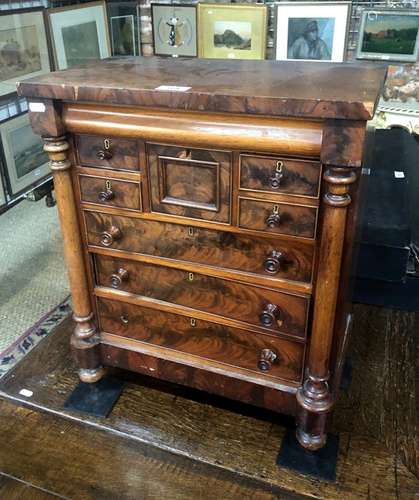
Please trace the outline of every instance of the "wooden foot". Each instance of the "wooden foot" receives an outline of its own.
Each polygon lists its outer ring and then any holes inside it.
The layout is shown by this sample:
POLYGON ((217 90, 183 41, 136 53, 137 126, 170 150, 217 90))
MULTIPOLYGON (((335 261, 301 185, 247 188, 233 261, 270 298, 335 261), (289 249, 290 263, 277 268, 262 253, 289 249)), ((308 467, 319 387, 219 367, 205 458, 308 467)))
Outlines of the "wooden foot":
POLYGON ((80 369, 79 372, 79 377, 82 382, 89 383, 89 384, 97 382, 104 377, 105 373, 106 373, 105 369, 101 366, 98 367, 93 369, 80 369))

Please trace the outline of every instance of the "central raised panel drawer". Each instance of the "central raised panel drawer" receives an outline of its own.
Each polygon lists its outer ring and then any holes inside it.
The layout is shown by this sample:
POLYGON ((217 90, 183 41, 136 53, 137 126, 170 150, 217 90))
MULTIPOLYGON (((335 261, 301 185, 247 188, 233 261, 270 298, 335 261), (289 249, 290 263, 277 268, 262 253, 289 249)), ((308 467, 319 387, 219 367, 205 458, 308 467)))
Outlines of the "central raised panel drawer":
POLYGON ((312 274, 314 251, 313 246, 295 242, 291 245, 274 239, 249 237, 246 235, 162 222, 90 211, 84 211, 87 230, 87 239, 89 245, 120 250, 184 262, 199 264, 238 271, 254 275, 265 276, 310 283, 312 274))
POLYGON ((159 311, 118 301, 99 298, 97 303, 101 331, 196 356, 205 359, 213 360, 230 366, 237 367, 270 377, 296 382, 301 380, 304 352, 305 347, 303 343, 285 340, 268 335, 258 334, 242 329, 227 327, 206 321, 159 311), (275 360, 271 363, 260 366, 266 349, 275 354, 275 360))
POLYGON ((157 265, 100 255, 95 255, 96 279, 99 286, 109 287, 145 297, 202 311, 246 323, 249 327, 256 326, 273 334, 280 333, 304 338, 305 334, 309 300, 304 297, 229 280, 157 265))

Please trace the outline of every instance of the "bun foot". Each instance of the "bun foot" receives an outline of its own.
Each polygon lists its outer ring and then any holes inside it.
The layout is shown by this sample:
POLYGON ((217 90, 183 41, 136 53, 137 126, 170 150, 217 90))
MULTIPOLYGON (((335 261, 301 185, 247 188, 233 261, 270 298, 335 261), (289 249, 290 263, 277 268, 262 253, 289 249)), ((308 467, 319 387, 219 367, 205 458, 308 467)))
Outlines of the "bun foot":
POLYGON ((96 382, 103 378, 106 372, 104 368, 101 366, 98 367, 93 369, 86 369, 84 368, 79 370, 78 374, 81 381, 87 383, 91 384, 96 382))

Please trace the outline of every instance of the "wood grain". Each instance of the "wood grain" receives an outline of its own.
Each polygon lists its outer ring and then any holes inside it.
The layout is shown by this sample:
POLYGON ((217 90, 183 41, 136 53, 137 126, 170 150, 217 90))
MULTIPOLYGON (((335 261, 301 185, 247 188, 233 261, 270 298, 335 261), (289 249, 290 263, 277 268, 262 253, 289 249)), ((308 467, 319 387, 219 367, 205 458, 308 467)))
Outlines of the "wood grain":
POLYGON ((233 318, 243 322, 261 327, 260 315, 269 303, 279 306, 279 316, 266 330, 272 333, 278 332, 303 338, 305 337, 309 299, 237 282, 150 264, 97 255, 95 259, 97 284, 107 287, 113 287, 139 295, 189 307, 229 318, 233 318), (127 271, 127 278, 113 286, 112 278, 121 269, 127 271))
POLYGON ((271 276, 265 270, 265 261, 273 250, 281 251, 284 255, 283 265, 275 276, 282 278, 309 282, 311 278, 313 251, 311 247, 305 246, 295 247, 280 241, 256 239, 241 235, 204 229, 191 226, 191 230, 186 226, 143 220, 89 211, 85 211, 85 218, 88 230, 88 241, 90 245, 100 246, 100 234, 113 225, 120 227, 123 236, 111 246, 112 248, 199 264, 204 264, 233 270, 237 270, 263 276, 271 276))
POLYGON ((237 366, 270 377, 293 381, 300 381, 304 352, 304 348, 301 344, 286 341, 248 331, 229 328, 200 320, 196 320, 168 313, 161 313, 156 315, 155 311, 147 308, 135 306, 123 302, 104 299, 98 299, 98 306, 100 326, 102 331, 201 357, 217 361, 230 366, 237 366), (277 359, 270 370, 263 373, 258 367, 261 351, 266 348, 272 349, 277 354, 277 359))
POLYGON ((137 210, 141 210, 142 206, 141 201, 141 190, 140 183, 129 182, 107 177, 100 177, 84 175, 80 175, 79 180, 81 196, 81 201, 95 204, 137 210), (103 199, 101 195, 108 191, 112 192, 112 197, 108 200, 103 199))

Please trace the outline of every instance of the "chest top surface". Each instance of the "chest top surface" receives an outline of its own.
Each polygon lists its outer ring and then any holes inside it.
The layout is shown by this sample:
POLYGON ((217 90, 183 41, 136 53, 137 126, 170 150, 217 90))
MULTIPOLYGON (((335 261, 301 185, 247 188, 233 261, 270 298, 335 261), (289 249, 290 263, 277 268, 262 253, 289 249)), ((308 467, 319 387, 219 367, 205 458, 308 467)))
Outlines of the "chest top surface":
POLYGON ((21 82, 18 86, 18 94, 31 98, 45 98, 72 101, 169 108, 173 109, 231 113, 263 114, 277 116, 289 116, 305 118, 367 120, 372 117, 385 74, 385 68, 375 63, 337 63, 223 60, 193 59, 180 59, 131 57, 101 60, 87 66, 55 72, 21 82))

